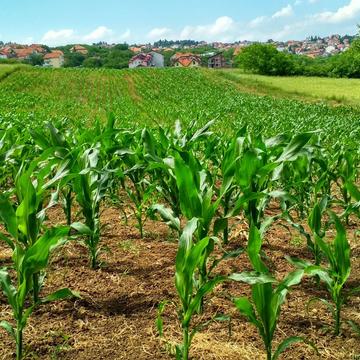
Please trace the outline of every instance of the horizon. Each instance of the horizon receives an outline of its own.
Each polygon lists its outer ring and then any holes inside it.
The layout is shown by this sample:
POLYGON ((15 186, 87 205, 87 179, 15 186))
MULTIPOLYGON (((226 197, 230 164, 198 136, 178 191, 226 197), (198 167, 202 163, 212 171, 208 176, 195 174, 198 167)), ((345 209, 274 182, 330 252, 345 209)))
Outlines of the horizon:
POLYGON ((233 43, 247 40, 264 42, 270 39, 277 41, 302 40, 312 36, 326 37, 333 34, 352 35, 357 33, 357 23, 360 18, 360 0, 333 0, 330 4, 324 0, 299 0, 270 2, 263 0, 254 0, 253 5, 236 3, 230 0, 222 0, 221 9, 215 0, 209 0, 204 4, 191 4, 191 12, 181 1, 174 1, 171 7, 167 6, 165 0, 160 0, 154 5, 141 0, 136 3, 121 4, 113 0, 105 0, 100 4, 90 4, 84 0, 80 0, 75 3, 65 0, 58 4, 51 4, 41 0, 29 5, 26 0, 21 0, 16 3, 7 3, 2 6, 3 19, 0 25, 0 41, 24 44, 39 43, 53 47, 71 44, 91 44, 100 42, 138 44, 148 44, 162 39, 177 41, 191 39, 197 41, 233 43), (29 26, 29 18, 33 20, 29 26))

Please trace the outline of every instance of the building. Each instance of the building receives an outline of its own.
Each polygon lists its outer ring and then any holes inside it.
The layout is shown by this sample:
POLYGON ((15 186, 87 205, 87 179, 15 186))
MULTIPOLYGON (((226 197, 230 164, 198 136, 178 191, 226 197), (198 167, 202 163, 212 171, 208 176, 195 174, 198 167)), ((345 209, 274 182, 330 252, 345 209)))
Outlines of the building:
POLYGON ((131 58, 129 62, 129 68, 148 67, 155 67, 159 68, 164 67, 164 57, 162 54, 155 52, 151 52, 149 53, 142 53, 138 54, 131 58))
POLYGON ((83 55, 87 55, 88 54, 88 50, 83 46, 79 45, 74 45, 71 49, 70 47, 70 52, 75 53, 79 53, 83 55))
POLYGON ((208 68, 222 68, 226 66, 226 61, 224 55, 221 53, 219 53, 209 57, 208 62, 208 68))
POLYGON ((14 53, 16 54, 16 58, 20 60, 24 60, 29 59, 31 55, 36 54, 38 53, 33 49, 31 48, 23 48, 21 49, 14 49, 14 53))
POLYGON ((182 54, 178 53, 171 57, 171 61, 174 67, 187 67, 185 68, 192 67, 200 67, 201 65, 201 58, 198 56, 190 53, 186 53, 182 54))
POLYGON ((64 62, 64 55, 62 51, 58 50, 55 50, 50 53, 46 54, 44 57, 44 66, 48 67, 59 68, 63 66, 64 62))
POLYGON ((33 49, 35 53, 43 54, 47 52, 46 51, 41 45, 37 44, 32 44, 28 47, 32 49, 33 49))

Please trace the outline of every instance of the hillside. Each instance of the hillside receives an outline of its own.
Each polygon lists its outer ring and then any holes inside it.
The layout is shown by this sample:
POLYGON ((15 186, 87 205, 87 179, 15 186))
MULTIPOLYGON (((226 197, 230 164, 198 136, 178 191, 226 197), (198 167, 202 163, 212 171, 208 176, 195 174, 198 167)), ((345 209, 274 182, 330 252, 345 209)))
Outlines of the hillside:
MULTIPOLYGON (((245 124, 255 130, 271 134, 286 131, 321 130, 325 137, 332 139, 332 134, 340 133, 347 138, 358 139, 360 130, 356 125, 360 115, 360 111, 347 107, 336 107, 328 106, 323 103, 308 103, 280 97, 264 96, 249 93, 252 89, 239 86, 238 81, 229 80, 220 73, 203 69, 142 69, 133 71, 72 69, 60 69, 22 68, 0 81, 0 115, 13 120, 31 117, 39 121, 54 121, 65 117, 72 120, 92 122, 95 118, 105 119, 108 113, 112 112, 123 126, 147 124, 151 126, 161 123, 172 124, 178 119, 185 123, 195 119, 202 123, 217 118, 219 128, 225 131, 235 131, 245 124)), ((263 94, 272 94, 271 90, 264 88, 263 94)))

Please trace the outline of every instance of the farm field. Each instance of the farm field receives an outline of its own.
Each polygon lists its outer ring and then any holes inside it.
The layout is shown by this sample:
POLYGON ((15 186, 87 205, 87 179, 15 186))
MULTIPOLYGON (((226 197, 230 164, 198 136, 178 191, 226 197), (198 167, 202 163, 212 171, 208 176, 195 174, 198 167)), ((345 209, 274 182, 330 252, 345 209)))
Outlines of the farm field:
MULTIPOLYGON (((269 88, 261 96, 240 89, 241 75, 198 69, 143 69, 132 71, 73 69, 0 68, 0 72, 14 71, 0 81, 0 283, 5 291, 0 296, 0 358, 51 359, 222 359, 353 359, 360 356, 359 328, 360 324, 359 162, 360 110, 355 106, 332 106, 325 100, 304 102, 284 96, 292 91, 289 84, 280 96, 269 88)), ((343 92, 351 104, 357 95, 343 92)))
POLYGON ((289 77, 254 75, 256 74, 246 74, 240 70, 232 69, 219 72, 224 78, 237 82, 242 89, 250 92, 262 94, 270 94, 280 97, 286 97, 316 101, 323 101, 332 104, 339 105, 350 105, 358 108, 360 97, 360 79, 353 79, 335 78, 295 76, 289 77))

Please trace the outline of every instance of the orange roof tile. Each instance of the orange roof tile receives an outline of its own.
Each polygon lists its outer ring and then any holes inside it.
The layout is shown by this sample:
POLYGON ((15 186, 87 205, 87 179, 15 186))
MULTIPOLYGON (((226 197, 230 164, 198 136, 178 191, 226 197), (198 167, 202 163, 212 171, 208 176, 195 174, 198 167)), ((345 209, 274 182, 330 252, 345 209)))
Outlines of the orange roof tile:
POLYGON ((50 53, 49 53, 44 56, 44 60, 49 59, 59 58, 59 57, 64 55, 62 51, 59 50, 55 50, 50 53))

